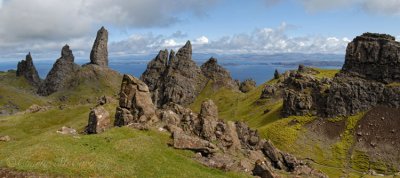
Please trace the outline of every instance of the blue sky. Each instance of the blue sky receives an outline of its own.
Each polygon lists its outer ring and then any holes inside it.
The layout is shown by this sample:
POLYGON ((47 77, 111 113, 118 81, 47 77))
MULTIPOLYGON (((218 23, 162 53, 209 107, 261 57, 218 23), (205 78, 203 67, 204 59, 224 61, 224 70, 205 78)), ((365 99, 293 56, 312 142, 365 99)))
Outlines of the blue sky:
POLYGON ((111 56, 146 54, 156 53, 160 49, 168 48, 177 49, 188 40, 192 40, 194 52, 201 53, 219 53, 234 54, 259 53, 263 54, 280 53, 344 53, 347 43, 356 36, 368 31, 373 32, 386 33, 396 36, 400 36, 400 0, 338 0, 332 1, 310 0, 162 0, 11 0, 0 0, 0 59, 18 58, 29 51, 40 58, 50 58, 57 57, 62 46, 68 42, 77 57, 88 56, 97 29, 104 25, 109 31, 110 36, 109 49, 111 56))

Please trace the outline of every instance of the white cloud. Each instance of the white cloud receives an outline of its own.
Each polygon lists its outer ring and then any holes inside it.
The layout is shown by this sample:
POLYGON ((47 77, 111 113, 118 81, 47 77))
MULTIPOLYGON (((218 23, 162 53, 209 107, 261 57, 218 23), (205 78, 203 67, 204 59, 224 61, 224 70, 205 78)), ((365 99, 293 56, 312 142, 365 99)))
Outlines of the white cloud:
MULTIPOLYGON (((206 9, 216 4, 219 0, 112 0, 5 0, 0 0, 1 7, 0 14, 0 55, 1 57, 18 53, 26 53, 27 51, 42 52, 41 49, 52 50, 57 45, 57 55, 59 50, 66 43, 70 44, 73 49, 84 51, 90 50, 91 44, 87 46, 74 46, 71 44, 80 41, 85 41, 93 42, 95 33, 98 28, 103 25, 121 30, 136 28, 164 27, 188 20, 184 18, 189 15, 200 16, 204 16, 206 9)), ((184 37, 186 34, 180 32, 174 35, 184 37)))
POLYGON ((199 45, 208 44, 209 43, 209 39, 205 36, 202 36, 198 38, 194 41, 194 44, 201 44, 199 45))
MULTIPOLYGON (((256 29, 250 33, 241 33, 223 37, 213 40, 208 39, 205 35, 192 40, 193 49, 195 53, 218 53, 222 54, 243 53, 261 53, 265 54, 294 52, 299 53, 339 53, 343 54, 347 45, 350 40, 347 38, 311 36, 295 37, 291 37, 287 35, 287 30, 292 26, 282 23, 281 25, 275 28, 266 28, 256 29)), ((114 55, 143 54, 156 53, 160 50, 167 48, 176 50, 183 45, 186 41, 185 39, 171 38, 171 36, 155 35, 150 33, 148 34, 137 34, 132 36, 128 39, 113 43, 110 46, 110 54, 114 55)))
MULTIPOLYGON (((400 15, 400 0, 297 0, 302 3, 305 9, 310 12, 317 12, 329 10, 339 9, 349 7, 353 7, 361 9, 366 12, 375 14, 390 15, 400 15)), ((272 5, 276 4, 281 1, 289 1, 287 0, 263 0, 268 5, 272 5)))

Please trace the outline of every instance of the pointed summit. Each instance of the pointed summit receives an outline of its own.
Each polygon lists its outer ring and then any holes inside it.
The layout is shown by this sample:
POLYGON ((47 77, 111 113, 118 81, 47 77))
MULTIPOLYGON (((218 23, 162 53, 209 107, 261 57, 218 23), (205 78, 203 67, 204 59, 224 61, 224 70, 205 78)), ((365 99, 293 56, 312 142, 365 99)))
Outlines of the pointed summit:
POLYGON ((26 56, 25 60, 21 60, 18 64, 16 74, 16 76, 22 76, 26 78, 30 84, 34 85, 35 86, 39 86, 41 82, 41 79, 40 79, 37 71, 33 63, 32 57, 30 53, 30 51, 26 56))
POLYGON ((95 64, 101 66, 107 67, 108 65, 108 45, 107 47, 108 39, 108 31, 103 27, 102 27, 98 30, 97 35, 95 41, 93 45, 92 50, 90 56, 90 62, 91 64, 95 64))
POLYGON ((71 80, 72 80, 78 70, 79 70, 80 66, 74 63, 74 58, 73 54, 68 45, 66 45, 62 48, 61 53, 61 58, 57 59, 52 68, 48 74, 46 78, 40 86, 37 93, 43 96, 47 96, 62 89, 64 89, 71 85, 71 80))
POLYGON ((74 57, 72 51, 72 49, 71 51, 68 44, 67 44, 62 48, 61 53, 61 57, 67 59, 65 60, 69 60, 73 62, 74 61, 74 57))
POLYGON ((192 58, 192 46, 190 41, 187 41, 185 45, 181 48, 178 51, 176 55, 176 56, 178 59, 179 60, 191 60, 192 58))

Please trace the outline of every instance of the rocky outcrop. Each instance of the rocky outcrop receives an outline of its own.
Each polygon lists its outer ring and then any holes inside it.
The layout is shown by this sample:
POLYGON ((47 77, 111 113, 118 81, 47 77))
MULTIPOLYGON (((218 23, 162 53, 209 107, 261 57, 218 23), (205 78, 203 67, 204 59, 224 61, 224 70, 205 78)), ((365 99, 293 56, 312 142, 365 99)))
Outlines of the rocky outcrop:
POLYGON ((202 70, 204 76, 211 80, 213 80, 214 88, 217 89, 224 87, 235 90, 238 90, 238 86, 235 81, 231 78, 230 72, 218 64, 217 59, 212 57, 208 61, 201 65, 201 72, 202 70))
POLYGON ((116 112, 114 126, 122 126, 132 124, 134 125, 139 124, 147 127, 154 123, 158 121, 158 116, 157 118, 155 107, 152 102, 150 93, 147 85, 138 79, 132 76, 128 75, 124 75, 121 86, 119 103, 119 107, 117 107, 116 112))
POLYGON ((239 90, 243 92, 244 93, 246 93, 254 89, 255 87, 256 89, 256 82, 252 79, 248 79, 244 80, 244 81, 240 83, 239 90))
POLYGON ((107 45, 108 41, 108 32, 104 27, 100 27, 102 28, 98 30, 97 35, 90 54, 90 62, 91 64, 95 64, 100 66, 107 67, 108 65, 108 49, 107 45))
POLYGON ((292 72, 289 77, 284 80, 285 91, 283 108, 282 113, 284 116, 295 115, 305 115, 309 114, 327 117, 344 116, 353 115, 380 105, 397 108, 400 108, 400 93, 397 92, 400 88, 395 82, 399 80, 400 68, 397 64, 400 60, 398 55, 400 47, 400 43, 396 42, 392 36, 377 34, 366 33, 361 36, 357 37, 348 45, 345 63, 341 71, 332 80, 326 79, 317 79, 311 75, 318 71, 312 71, 302 65, 297 72, 292 72))
POLYGON ((192 49, 191 44, 189 41, 175 54, 173 50, 168 56, 168 50, 160 51, 156 58, 151 61, 148 65, 146 71, 142 74, 141 79, 148 85, 151 92, 154 103, 155 103, 158 107, 171 102, 183 105, 187 105, 193 102, 197 96, 204 87, 206 83, 206 79, 201 70, 192 59, 192 49))
POLYGON ((381 82, 388 83, 395 81, 400 81, 400 67, 398 67, 400 62, 400 43, 396 41, 394 37, 386 34, 364 33, 364 34, 355 38, 348 46, 346 52, 346 56, 345 63, 343 67, 342 72, 346 73, 366 79, 371 80, 376 80, 381 82))
POLYGON ((79 70, 80 66, 74 63, 74 58, 73 54, 68 45, 66 45, 62 48, 61 52, 61 56, 54 64, 43 83, 41 85, 38 90, 38 94, 44 96, 46 96, 58 91, 62 89, 70 87, 73 83, 72 81, 77 71, 79 70))
POLYGON ((210 167, 231 171, 241 171, 251 173, 258 176, 276 176, 276 170, 288 172, 288 174, 317 177, 326 177, 323 174, 311 168, 291 155, 280 151, 273 146, 271 142, 260 138, 257 131, 250 129, 247 125, 242 122, 226 122, 218 119, 218 109, 211 99, 202 103, 200 115, 194 114, 191 110, 175 104, 168 104, 161 112, 160 117, 162 122, 165 126, 172 134, 173 140, 172 146, 178 149, 185 149, 194 151, 198 153, 196 159, 201 163, 210 167))
POLYGON ((31 85, 39 87, 41 83, 41 79, 40 79, 37 71, 33 63, 32 57, 30 53, 29 52, 26 56, 25 60, 21 60, 18 64, 16 74, 17 77, 23 76, 31 85))
POLYGON ((100 105, 90 110, 89 116, 88 125, 86 126, 85 133, 90 134, 96 134, 104 132, 107 129, 111 127, 111 120, 109 112, 102 106, 100 105))

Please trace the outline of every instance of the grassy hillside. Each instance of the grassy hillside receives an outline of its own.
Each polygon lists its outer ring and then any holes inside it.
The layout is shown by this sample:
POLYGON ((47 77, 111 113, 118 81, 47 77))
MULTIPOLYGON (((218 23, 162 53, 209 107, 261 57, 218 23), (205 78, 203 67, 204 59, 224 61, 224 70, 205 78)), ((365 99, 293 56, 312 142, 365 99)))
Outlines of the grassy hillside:
MULTIPOLYGON (((318 123, 317 117, 309 116, 293 116, 286 118, 280 117, 283 101, 278 97, 267 99, 260 99, 262 91, 265 85, 270 85, 275 84, 278 80, 270 80, 248 93, 235 92, 224 88, 214 91, 212 87, 212 82, 208 84, 194 103, 190 106, 193 110, 198 112, 200 104, 207 98, 213 99, 218 107, 220 118, 226 120, 234 120, 243 121, 250 125, 252 128, 256 128, 263 137, 269 139, 279 148, 285 151, 290 152, 299 157, 311 160, 308 162, 332 177, 338 177, 342 176, 349 177, 359 177, 369 169, 361 169, 356 169, 366 163, 359 159, 361 154, 353 149, 354 141, 354 128, 359 120, 363 118, 363 112, 358 115, 349 117, 328 119, 331 123, 339 121, 343 122, 342 130, 338 134, 337 138, 329 139, 323 134, 310 130, 309 125, 318 123)), ((316 69, 319 73, 314 76, 319 79, 326 78, 333 78, 339 70, 323 69, 316 69)))
POLYGON ((16 71, 9 71, 7 72, 0 72, 0 110, 4 110, 9 111, 13 109, 13 108, 18 111, 21 111, 25 110, 34 104, 42 105, 46 103, 48 99, 39 96, 35 94, 36 88, 32 87, 24 77, 16 77, 16 71))
MULTIPOLYGON (((90 105, 81 105, 63 110, 54 109, 46 112, 4 117, 0 117, 0 135, 8 135, 12 137, 12 141, 8 142, 0 142, 0 167, 7 167, 22 171, 35 172, 48 174, 56 176, 109 177, 246 177, 245 175, 233 173, 228 173, 206 167, 201 165, 192 159, 194 153, 187 151, 176 150, 166 145, 170 140, 168 133, 156 131, 140 131, 128 128, 114 128, 104 133, 96 135, 89 135, 71 136, 58 134, 56 131, 63 126, 70 126, 82 131, 87 122, 90 105)), ((106 107, 109 112, 114 112, 116 104, 111 104, 106 107)))

